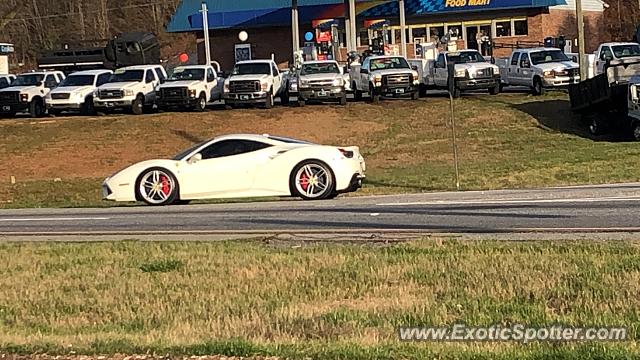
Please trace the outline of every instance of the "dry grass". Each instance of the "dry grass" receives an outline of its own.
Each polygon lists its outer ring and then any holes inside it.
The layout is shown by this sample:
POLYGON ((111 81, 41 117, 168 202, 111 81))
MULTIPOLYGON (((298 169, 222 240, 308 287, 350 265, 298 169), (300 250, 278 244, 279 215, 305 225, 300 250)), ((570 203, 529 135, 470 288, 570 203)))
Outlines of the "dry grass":
MULTIPOLYGON (((251 243, 146 243, 128 242, 96 245, 74 244, 0 244, 0 257, 5 261, 0 270, 0 349, 30 349, 123 352, 145 350, 193 352, 203 344, 243 342, 237 346, 266 355, 321 354, 318 349, 348 351, 356 349, 362 354, 401 347, 417 358, 426 355, 484 351, 496 357, 515 352, 523 357, 536 351, 580 350, 582 345, 554 347, 540 346, 525 348, 506 343, 456 344, 400 344, 395 333, 398 326, 446 325, 461 322, 478 326, 519 323, 537 325, 564 324, 568 326, 625 326, 635 340, 638 333, 638 309, 640 305, 640 244, 636 242, 604 243, 472 243, 424 241, 389 247, 348 246, 272 247, 251 243)), ((601 348, 614 354, 620 346, 610 343, 601 348)), ((626 342, 621 351, 636 352, 635 346, 626 342)))

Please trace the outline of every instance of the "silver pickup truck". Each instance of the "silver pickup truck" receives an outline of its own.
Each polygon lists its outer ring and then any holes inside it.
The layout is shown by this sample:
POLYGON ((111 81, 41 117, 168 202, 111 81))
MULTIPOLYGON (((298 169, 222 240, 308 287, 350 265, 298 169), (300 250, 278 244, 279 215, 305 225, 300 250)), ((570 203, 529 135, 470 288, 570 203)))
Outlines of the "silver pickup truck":
POLYGON ((336 101, 341 105, 346 105, 347 101, 345 86, 345 82, 341 68, 336 61, 311 61, 303 63, 297 75, 298 104, 303 107, 307 101, 336 101))

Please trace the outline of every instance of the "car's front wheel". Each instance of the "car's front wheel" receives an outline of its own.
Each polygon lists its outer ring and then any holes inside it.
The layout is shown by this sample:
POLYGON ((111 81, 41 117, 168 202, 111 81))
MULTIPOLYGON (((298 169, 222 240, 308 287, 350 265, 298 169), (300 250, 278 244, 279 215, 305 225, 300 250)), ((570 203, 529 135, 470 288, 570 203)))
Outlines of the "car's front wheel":
POLYGON ((307 160, 297 165, 293 170, 291 174, 290 184, 292 195, 297 196, 305 200, 321 200, 330 198, 335 191, 335 178, 333 173, 329 166, 323 162, 318 160, 307 160))
POLYGON ((203 92, 198 99, 196 104, 195 106, 195 110, 198 112, 203 112, 206 110, 207 102, 206 96, 203 92))
POLYGON ((178 200, 178 188, 179 188, 177 180, 171 172, 163 168, 156 167, 145 170, 138 178, 136 184, 136 198, 150 205, 160 206, 165 205, 170 205, 178 200))

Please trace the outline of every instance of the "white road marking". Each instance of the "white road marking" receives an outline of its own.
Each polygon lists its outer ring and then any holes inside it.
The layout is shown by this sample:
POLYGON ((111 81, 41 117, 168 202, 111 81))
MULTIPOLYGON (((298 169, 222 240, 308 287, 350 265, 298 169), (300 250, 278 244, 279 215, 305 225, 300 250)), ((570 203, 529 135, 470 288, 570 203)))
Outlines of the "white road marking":
POLYGON ((373 217, 378 216, 381 214, 379 213, 371 213, 370 216, 375 216, 373 217))
POLYGON ((513 204, 566 203, 588 203, 611 202, 617 202, 640 201, 640 197, 607 197, 605 198, 575 198, 553 199, 490 199, 482 200, 459 200, 455 201, 449 200, 439 200, 415 202, 393 203, 384 203, 376 204, 376 206, 402 206, 425 205, 459 205, 482 204, 506 204, 504 205, 513 204))
POLYGON ((62 217, 54 218, 56 217, 43 218, 39 218, 35 217, 33 218, 0 218, 0 222, 51 222, 74 221, 83 221, 104 220, 108 220, 111 218, 103 217, 62 217))

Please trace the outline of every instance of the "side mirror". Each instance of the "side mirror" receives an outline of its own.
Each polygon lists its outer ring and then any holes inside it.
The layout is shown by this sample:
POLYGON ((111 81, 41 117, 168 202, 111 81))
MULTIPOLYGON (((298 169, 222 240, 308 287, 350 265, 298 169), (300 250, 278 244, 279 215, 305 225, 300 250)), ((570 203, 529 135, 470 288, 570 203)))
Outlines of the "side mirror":
POLYGON ((368 74, 370 72, 366 69, 361 68, 360 71, 360 73, 364 74, 368 74))
POLYGON ((37 87, 39 87, 43 86, 43 82, 41 81, 40 80, 37 84, 37 87))
POLYGON ((197 153, 188 160, 189 165, 190 164, 193 164, 198 162, 202 160, 202 155, 201 153, 197 153))
POLYGON ((412 65, 411 68, 412 70, 417 71, 418 71, 418 66, 414 65, 412 65))
POLYGON ((630 95, 631 95, 631 99, 633 103, 637 103, 639 99, 638 92, 638 86, 634 84, 629 87, 630 95))

